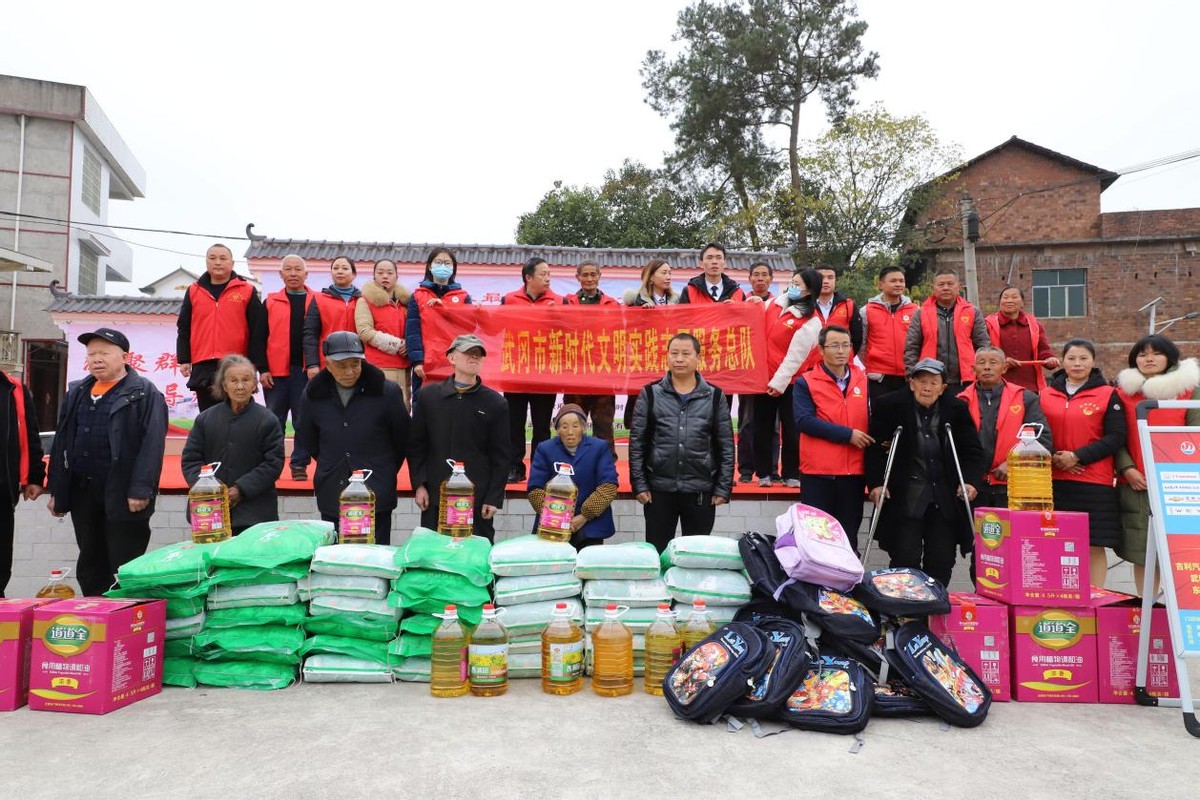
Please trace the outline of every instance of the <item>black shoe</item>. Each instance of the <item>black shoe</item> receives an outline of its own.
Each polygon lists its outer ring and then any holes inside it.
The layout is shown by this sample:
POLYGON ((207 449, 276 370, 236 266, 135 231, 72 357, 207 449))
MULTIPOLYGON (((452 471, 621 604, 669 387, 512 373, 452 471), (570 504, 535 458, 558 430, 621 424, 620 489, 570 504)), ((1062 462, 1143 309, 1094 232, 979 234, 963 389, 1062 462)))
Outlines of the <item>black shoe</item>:
POLYGON ((738 480, 739 483, 751 483, 754 481, 754 477, 753 473, 741 473, 738 480))
POLYGON ((307 468, 299 465, 293 464, 290 469, 292 481, 307 481, 308 479, 307 468))
POLYGON ((526 472, 524 468, 514 468, 509 471, 507 478, 507 482, 511 484, 514 483, 519 483, 526 480, 526 472))

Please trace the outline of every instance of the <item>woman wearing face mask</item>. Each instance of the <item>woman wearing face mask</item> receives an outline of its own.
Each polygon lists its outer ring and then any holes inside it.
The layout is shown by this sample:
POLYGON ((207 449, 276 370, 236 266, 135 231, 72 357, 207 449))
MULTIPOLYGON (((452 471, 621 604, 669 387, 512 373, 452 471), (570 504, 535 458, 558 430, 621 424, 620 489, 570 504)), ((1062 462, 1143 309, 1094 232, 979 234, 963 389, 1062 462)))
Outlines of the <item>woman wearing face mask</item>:
MULTIPOLYGON (((1150 511, 1146 470, 1136 423, 1136 405, 1143 400, 1200 400, 1200 365, 1195 358, 1181 359, 1178 347, 1165 336, 1155 334, 1141 337, 1128 353, 1128 368, 1118 373, 1116 385, 1125 415, 1127 433, 1125 445, 1118 450, 1115 461, 1118 478, 1118 498, 1121 517, 1122 539, 1116 551, 1121 558, 1134 564, 1135 588, 1139 593, 1143 587, 1149 515, 1150 511)), ((1200 426, 1200 410, 1158 409, 1150 412, 1149 424, 1156 426, 1200 426)))
POLYGON ((412 385, 411 396, 415 398, 425 378, 425 352, 422 334, 422 315, 440 307, 453 307, 473 304, 473 300, 456 280, 457 260, 449 249, 439 246, 432 250, 427 259, 424 277, 409 299, 404 331, 404 336, 412 371, 412 385))
POLYGON ((678 303, 678 294, 673 291, 671 281, 671 265, 664 259, 652 259, 642 270, 640 288, 626 291, 623 298, 626 306, 633 307, 659 307, 678 303))
POLYGON ((356 274, 356 263, 347 256, 338 256, 332 262, 330 268, 332 283, 316 296, 316 301, 309 307, 304 321, 303 340, 305 365, 309 379, 314 378, 325 363, 321 346, 331 333, 338 331, 356 332, 355 308, 361 292, 353 285, 356 274))
POLYGON ((355 321, 358 335, 363 340, 366 360, 381 369, 387 379, 399 385, 405 397, 406 406, 411 404, 408 388, 408 367, 407 348, 404 337, 406 318, 410 296, 408 290, 398 283, 396 264, 390 260, 379 260, 374 266, 373 279, 362 286, 362 297, 355 310, 355 321))
POLYGON ((535 514, 534 533, 544 504, 546 483, 556 475, 554 463, 567 463, 575 470, 572 478, 578 490, 575 513, 571 526, 571 544, 577 548, 600 544, 616 531, 611 506, 616 497, 618 480, 613 456, 605 441, 586 434, 586 418, 582 408, 574 404, 563 404, 554 420, 556 435, 538 445, 531 462, 527 489, 530 503, 535 514))
POLYGON ((1056 511, 1073 511, 1087 513, 1089 517, 1091 584, 1104 586, 1107 570, 1106 548, 1118 548, 1122 539, 1116 491, 1113 484, 1114 456, 1126 444, 1127 425, 1120 398, 1095 365, 1096 351, 1093 343, 1084 339, 1071 339, 1064 347, 1061 360, 1063 368, 1054 374, 1041 394, 1041 404, 1051 430, 1056 452, 1052 455, 1054 507, 1056 511))
POLYGON ((256 370, 250 361, 239 355, 229 355, 220 360, 214 379, 214 394, 221 402, 203 411, 195 420, 181 455, 181 468, 189 488, 197 482, 202 465, 221 462, 215 476, 228 487, 232 527, 236 535, 255 523, 278 520, 278 501, 275 482, 282 468, 284 457, 284 439, 278 420, 267 408, 254 402, 253 395, 257 387, 256 370))

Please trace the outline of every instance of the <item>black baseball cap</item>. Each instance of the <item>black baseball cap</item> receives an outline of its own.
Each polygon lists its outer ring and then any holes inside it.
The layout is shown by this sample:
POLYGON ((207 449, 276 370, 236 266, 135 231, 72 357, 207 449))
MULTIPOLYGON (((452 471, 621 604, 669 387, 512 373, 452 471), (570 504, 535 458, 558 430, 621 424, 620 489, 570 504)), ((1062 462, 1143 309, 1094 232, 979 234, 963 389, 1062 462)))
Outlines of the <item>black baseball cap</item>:
POLYGON ((86 346, 92 340, 98 338, 103 339, 118 346, 127 354, 130 350, 130 344, 128 338, 122 333, 114 329, 108 328, 99 328, 93 331, 82 334, 76 338, 80 343, 86 346))
POLYGON ((337 331, 332 333, 327 337, 322 346, 324 355, 327 360, 339 361, 351 358, 364 358, 364 350, 362 342, 356 333, 345 331, 337 331))

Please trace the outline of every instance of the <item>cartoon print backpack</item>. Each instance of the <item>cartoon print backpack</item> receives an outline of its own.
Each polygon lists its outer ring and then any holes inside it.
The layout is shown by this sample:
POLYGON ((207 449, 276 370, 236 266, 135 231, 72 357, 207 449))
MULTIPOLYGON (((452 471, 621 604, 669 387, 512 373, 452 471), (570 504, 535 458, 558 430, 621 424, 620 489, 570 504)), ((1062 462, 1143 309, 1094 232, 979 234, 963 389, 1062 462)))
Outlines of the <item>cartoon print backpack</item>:
POLYGON ((863 567, 839 522, 826 512, 797 502, 789 507, 788 511, 776 518, 777 537, 774 550, 784 571, 790 578, 832 588, 843 592, 850 591, 863 578, 863 567))
POLYGON ((869 608, 881 614, 910 617, 946 614, 950 612, 949 596, 945 588, 937 581, 917 568, 882 568, 869 572, 855 589, 854 596, 869 608))
POLYGON ((777 715, 778 719, 803 730, 848 734, 860 733, 869 722, 873 709, 875 684, 861 664, 847 657, 823 652, 787 699, 777 715))
MULTIPOLYGON (((752 625, 766 635, 770 648, 768 668, 751 684, 750 690, 727 707, 726 713, 737 717, 764 718, 772 717, 787 699, 801 678, 812 666, 814 653, 807 645, 804 626, 792 620, 776 616, 759 616, 752 625)), ((746 609, 740 609, 739 616, 746 609)))
POLYGON ((806 618, 816 624, 823 631, 843 640, 850 640, 868 645, 879 639, 881 635, 880 621, 877 614, 868 609, 862 602, 850 595, 826 587, 800 581, 792 585, 789 605, 795 603, 806 618))
MULTIPOLYGON (((984 682, 958 654, 932 633, 924 622, 915 620, 904 623, 896 630, 887 632, 886 664, 897 673, 909 687, 928 703, 934 713, 950 724, 961 727, 976 727, 985 720, 992 701, 992 694, 984 682)), ((886 683, 887 677, 881 673, 880 680, 886 683)))
POLYGON ((742 622, 731 622, 721 627, 687 652, 665 677, 663 684, 664 696, 673 713, 680 718, 706 724, 714 722, 722 716, 730 704, 746 695, 747 687, 761 680, 776 652, 767 635, 752 625, 742 622))

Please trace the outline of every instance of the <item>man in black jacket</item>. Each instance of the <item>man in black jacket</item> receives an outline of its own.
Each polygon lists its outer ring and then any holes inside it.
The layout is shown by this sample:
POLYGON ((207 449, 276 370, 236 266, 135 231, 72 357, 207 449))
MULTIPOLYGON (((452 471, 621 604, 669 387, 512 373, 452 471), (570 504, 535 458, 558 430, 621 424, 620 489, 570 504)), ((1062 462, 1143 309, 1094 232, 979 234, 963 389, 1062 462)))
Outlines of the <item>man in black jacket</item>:
POLYGON ((87 368, 91 375, 72 385, 62 403, 51 453, 48 486, 50 512, 59 518, 70 512, 80 554, 75 572, 84 596, 96 596, 109 589, 120 566, 145 553, 151 534, 149 520, 153 513, 162 468, 167 426, 167 409, 163 396, 152 383, 127 367, 124 358, 131 346, 125 335, 108 327, 79 335, 78 340, 87 347, 87 368))
POLYGON ((446 353, 455 373, 444 381, 424 386, 415 405, 409 455, 409 472, 415 495, 413 500, 421 510, 421 526, 438 530, 442 483, 452 473, 448 461, 463 462, 468 477, 475 487, 474 534, 493 540, 495 515, 503 504, 506 479, 512 461, 511 440, 508 431, 508 403, 501 394, 483 385, 479 375, 486 349, 478 336, 468 334, 455 337, 446 353))
POLYGON ((297 439, 316 459, 314 486, 318 507, 323 520, 338 523, 340 497, 354 470, 372 470, 366 482, 375 495, 376 544, 390 544, 391 516, 397 501, 396 483, 399 470, 406 457, 410 421, 399 386, 386 380, 381 370, 365 361, 363 344, 355 332, 337 331, 330 334, 322 345, 326 364, 310 382, 303 397, 297 439))
POLYGON ((683 535, 710 534, 714 525, 716 507, 729 501, 733 484, 734 458, 732 423, 727 399, 721 389, 708 383, 697 371, 701 344, 692 334, 678 333, 668 342, 668 373, 662 380, 642 388, 637 402, 630 439, 630 478, 636 498, 643 506, 646 525, 646 540, 663 551, 681 523, 683 535))
POLYGON ((877 442, 865 452, 866 480, 872 502, 878 504, 887 493, 878 532, 880 546, 891 555, 890 567, 917 567, 947 586, 956 561, 956 545, 969 552, 973 543, 972 522, 966 515, 951 439, 957 454, 969 501, 974 499, 984 471, 984 456, 978 433, 965 401, 944 393, 947 387, 945 365, 934 359, 922 359, 915 364, 909 379, 909 392, 898 391, 883 397, 873 409, 868 433, 877 442), (885 487, 884 480, 887 451, 898 427, 900 431, 893 466, 885 487))
POLYGON ((27 501, 37 498, 42 492, 45 479, 45 469, 38 422, 31 393, 19 380, 0 371, 0 439, 4 447, 4 457, 0 461, 2 480, 7 502, 0 503, 0 599, 4 594, 11 575, 13 552, 16 502, 23 496, 27 501))

